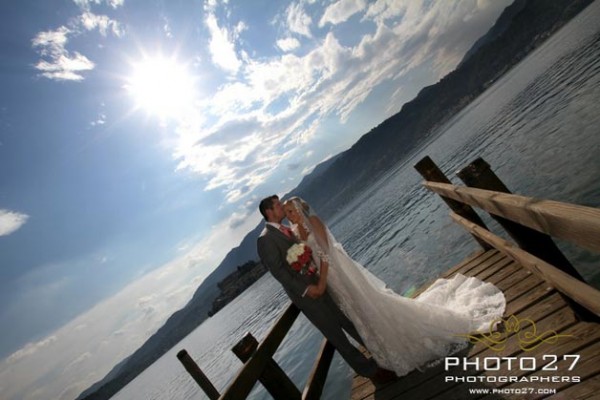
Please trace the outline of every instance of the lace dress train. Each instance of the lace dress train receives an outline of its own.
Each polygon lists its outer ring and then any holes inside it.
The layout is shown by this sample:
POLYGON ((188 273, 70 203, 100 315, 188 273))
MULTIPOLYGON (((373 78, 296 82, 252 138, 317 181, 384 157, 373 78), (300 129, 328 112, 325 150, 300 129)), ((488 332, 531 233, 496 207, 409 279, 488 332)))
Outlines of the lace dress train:
MULTIPOLYGON (((415 369, 423 367, 465 346, 467 341, 462 335, 477 331, 488 331, 491 322, 503 315, 505 307, 504 294, 495 286, 475 278, 458 274, 451 279, 439 279, 415 299, 406 298, 392 291, 379 279, 347 255, 342 246, 328 232, 329 248, 327 253, 329 257, 328 290, 342 310, 354 324, 369 351, 380 366, 393 371, 400 377, 415 369)), ((320 248, 312 232, 306 241, 314 249, 320 248)))

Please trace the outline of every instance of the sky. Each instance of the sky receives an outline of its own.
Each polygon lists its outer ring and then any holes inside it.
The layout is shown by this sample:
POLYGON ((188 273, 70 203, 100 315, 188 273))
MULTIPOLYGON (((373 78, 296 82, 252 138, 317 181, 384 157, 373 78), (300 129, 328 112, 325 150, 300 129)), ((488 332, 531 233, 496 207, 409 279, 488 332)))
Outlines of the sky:
POLYGON ((0 4, 0 322, 0 397, 4 399, 72 399, 139 347, 175 311, 185 305, 201 282, 259 221, 258 202, 264 195, 288 193, 319 163, 350 147, 365 133, 396 112, 425 86, 431 85, 453 70, 473 43, 492 26, 508 0, 285 0, 167 0, 3 0, 0 4))

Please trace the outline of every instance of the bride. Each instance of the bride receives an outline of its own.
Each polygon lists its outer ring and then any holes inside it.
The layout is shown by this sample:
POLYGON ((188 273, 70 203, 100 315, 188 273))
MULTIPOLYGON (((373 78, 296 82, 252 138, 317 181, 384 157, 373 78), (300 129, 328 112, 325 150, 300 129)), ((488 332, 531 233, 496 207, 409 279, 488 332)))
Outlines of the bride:
POLYGON ((378 278, 350 257, 324 224, 305 201, 296 196, 285 202, 283 208, 297 238, 307 243, 313 250, 313 256, 320 269, 319 284, 309 286, 306 294, 311 297, 319 297, 327 289, 340 308, 354 324, 365 345, 379 366, 393 371, 400 377, 417 368, 420 368, 466 346, 466 338, 459 336, 478 331, 487 331, 494 320, 502 317, 505 307, 505 299, 503 293, 493 285, 474 278, 458 274, 451 279, 439 279, 416 299, 406 298, 392 291, 378 278))

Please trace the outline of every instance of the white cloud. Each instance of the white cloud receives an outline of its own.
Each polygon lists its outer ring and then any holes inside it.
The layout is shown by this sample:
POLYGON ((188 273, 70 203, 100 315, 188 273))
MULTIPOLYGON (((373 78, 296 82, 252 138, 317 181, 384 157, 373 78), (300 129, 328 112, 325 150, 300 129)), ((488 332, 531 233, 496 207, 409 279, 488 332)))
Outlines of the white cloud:
POLYGON ((319 26, 322 27, 328 23, 335 25, 345 22, 353 15, 364 10, 366 6, 366 2, 363 0, 339 0, 339 1, 328 6, 319 22, 319 26))
POLYGON ((43 56, 57 57, 65 53, 65 46, 68 41, 68 35, 73 31, 65 26, 62 26, 54 31, 40 32, 32 41, 33 47, 40 47, 40 54, 43 56))
POLYGON ((80 72, 88 71, 94 69, 95 64, 86 57, 76 52, 72 56, 65 54, 63 54, 49 61, 41 61, 36 64, 36 69, 42 71, 41 75, 49 79, 79 81, 84 79, 80 72))
POLYGON ((268 60, 264 62, 253 61, 245 67, 245 83, 237 81, 223 86, 211 100, 209 108, 212 114, 220 116, 220 122, 212 127, 188 127, 180 130, 180 139, 174 156, 182 161, 179 166, 210 177, 208 189, 224 187, 229 201, 236 201, 249 194, 267 179, 295 146, 305 144, 318 130, 321 117, 326 115, 342 105, 334 98, 348 86, 335 84, 332 78, 351 55, 351 50, 342 47, 331 34, 322 45, 302 58, 289 54, 277 59, 268 60), (287 98, 287 104, 273 116, 267 110, 270 104, 287 98), (334 89, 331 93, 324 94, 321 90, 334 89), (257 104, 261 109, 255 110, 257 104))
POLYGON ((105 114, 101 112, 96 120, 91 122, 90 125, 93 126, 101 126, 105 124, 106 124, 106 120, 107 118, 105 114))
MULTIPOLYGON (((97 15, 90 12, 88 7, 92 3, 99 4, 99 1, 76 1, 76 3, 86 11, 78 17, 74 19, 66 26, 62 26, 57 29, 38 33, 32 41, 33 48, 37 49, 42 59, 34 67, 41 72, 41 76, 55 80, 80 81, 84 79, 83 73, 94 69, 96 64, 87 57, 77 51, 71 52, 66 48, 70 36, 79 35, 82 31, 91 31, 97 29, 100 34, 105 37, 110 33, 119 38, 125 32, 119 23, 104 15, 97 15)), ((122 1, 108 1, 110 5, 116 7, 122 5, 122 1)))
POLYGON ((92 353, 86 351, 78 357, 77 357, 70 363, 66 366, 64 372, 63 370, 63 374, 69 372, 74 369, 79 367, 84 362, 92 357, 92 353))
POLYGON ((4 236, 9 235, 14 232, 21 228, 27 221, 29 217, 28 215, 4 209, 0 209, 0 236, 4 236))
POLYGON ((234 31, 235 37, 239 37, 240 34, 248 29, 248 27, 245 22, 241 21, 235 26, 234 31))
POLYGON ((276 42, 277 46, 282 50, 287 52, 295 49, 299 47, 300 43, 298 39, 294 38, 284 38, 286 39, 281 39, 276 42))
POLYGON ((214 64, 215 64, 224 70, 231 73, 236 73, 241 66, 241 62, 238 58, 235 49, 235 44, 230 39, 228 29, 219 27, 217 19, 214 14, 208 14, 205 21, 210 33, 209 49, 214 64))
POLYGON ((79 7, 84 10, 89 10, 93 4, 94 5, 106 4, 114 9, 123 6, 124 2, 124 0, 73 0, 74 3, 79 7))
POLYGON ((214 12, 218 4, 218 1, 216 0, 206 0, 204 7, 205 11, 212 13, 214 12))
POLYGON ((291 3, 287 10, 287 19, 288 27, 290 31, 310 38, 312 35, 310 30, 310 26, 312 23, 311 17, 307 15, 303 8, 301 3, 291 3))
MULTIPOLYGON (((369 5, 365 18, 372 19, 377 23, 381 23, 389 19, 396 18, 404 14, 407 9, 413 10, 420 9, 421 2, 417 1, 408 1, 402 2, 394 0, 379 0, 369 5)), ((411 17, 418 18, 417 12, 411 12, 403 19, 403 23, 411 23, 411 17)))
POLYGON ((119 23, 115 20, 110 19, 107 15, 97 15, 87 11, 80 16, 80 20, 83 27, 88 31, 96 29, 99 31, 102 36, 107 36, 108 32, 110 32, 118 37, 123 35, 123 29, 119 23))
POLYGON ((173 36, 171 26, 167 20, 163 26, 163 30, 167 38, 173 38, 173 36))
MULTIPOLYGON (((334 118, 341 124, 345 123, 360 104, 364 103, 375 88, 383 84, 389 85, 393 103, 381 108, 381 114, 374 124, 396 111, 419 90, 405 91, 406 82, 414 71, 422 69, 422 84, 432 84, 454 68, 470 45, 488 28, 502 9, 499 5, 492 14, 471 2, 438 2, 425 7, 421 2, 401 2, 390 0, 381 0, 367 5, 361 1, 340 1, 327 8, 322 21, 340 23, 360 11, 366 12, 363 18, 372 22, 376 28, 354 45, 343 45, 331 31, 317 41, 311 41, 312 49, 301 55, 287 53, 280 56, 247 58, 242 65, 235 63, 239 75, 222 85, 199 109, 198 113, 209 117, 199 124, 181 124, 174 155, 180 162, 179 167, 208 177, 207 189, 223 188, 229 201, 237 201, 250 195, 282 166, 296 163, 296 158, 312 150, 312 138, 324 135, 324 121, 334 118), (477 29, 463 26, 466 14, 477 29)), ((289 31, 310 37, 311 20, 300 3, 292 3, 286 11, 289 31)), ((291 49, 299 43, 291 37, 275 42, 282 49, 291 49)), ((327 150, 333 153, 352 143, 352 137, 338 142, 341 148, 327 150)), ((211 14, 214 30, 218 28, 215 14, 211 14)))
POLYGON ((38 342, 33 343, 29 343, 22 348, 11 355, 7 359, 7 363, 14 363, 20 360, 25 357, 31 356, 41 349, 49 346, 53 343, 57 341, 57 337, 54 335, 46 338, 38 342))

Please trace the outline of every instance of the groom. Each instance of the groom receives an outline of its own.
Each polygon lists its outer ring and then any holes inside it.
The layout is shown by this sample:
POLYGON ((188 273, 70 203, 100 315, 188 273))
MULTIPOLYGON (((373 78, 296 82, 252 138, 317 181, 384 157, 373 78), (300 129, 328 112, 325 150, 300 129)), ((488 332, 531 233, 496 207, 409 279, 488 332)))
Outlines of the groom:
POLYGON ((258 253, 262 262, 280 283, 292 301, 335 347, 348 364, 360 375, 370 378, 378 383, 383 383, 395 378, 393 372, 378 367, 374 360, 366 357, 354 346, 350 342, 344 332, 345 331, 360 343, 363 343, 353 324, 342 312, 334 302, 326 290, 323 295, 314 294, 318 279, 316 275, 302 275, 292 269, 286 260, 287 251, 294 244, 298 242, 289 228, 281 224, 285 214, 278 196, 272 195, 260 201, 259 209, 267 224, 257 240, 258 253))

